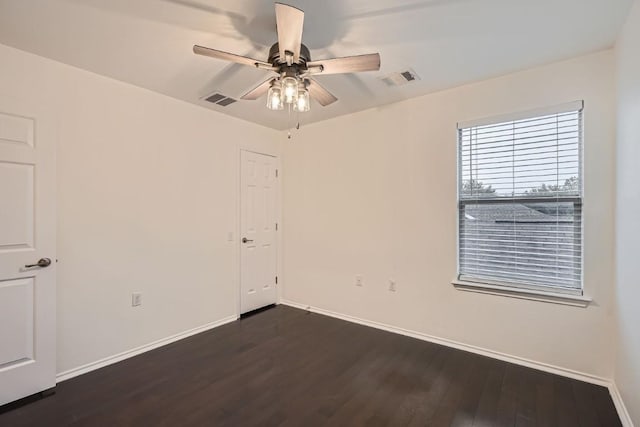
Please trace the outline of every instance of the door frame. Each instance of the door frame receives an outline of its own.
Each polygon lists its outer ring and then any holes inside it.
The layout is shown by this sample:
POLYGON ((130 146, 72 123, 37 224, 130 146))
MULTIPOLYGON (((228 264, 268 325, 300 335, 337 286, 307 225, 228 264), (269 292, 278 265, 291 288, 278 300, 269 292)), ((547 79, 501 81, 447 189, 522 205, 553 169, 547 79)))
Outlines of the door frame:
POLYGON ((242 268, 241 249, 241 214, 242 192, 242 151, 274 157, 278 174, 275 190, 275 195, 276 211, 275 215, 278 226, 276 234, 276 272, 278 279, 276 286, 277 293, 276 304, 280 304, 282 297, 282 248, 282 201, 281 197, 282 191, 282 176, 281 153, 279 148, 267 147, 260 144, 246 144, 240 143, 236 155, 236 164, 239 166, 236 174, 236 200, 235 227, 233 245, 234 255, 236 262, 235 286, 236 290, 236 316, 239 318, 241 314, 241 300, 242 296, 241 281, 242 268))

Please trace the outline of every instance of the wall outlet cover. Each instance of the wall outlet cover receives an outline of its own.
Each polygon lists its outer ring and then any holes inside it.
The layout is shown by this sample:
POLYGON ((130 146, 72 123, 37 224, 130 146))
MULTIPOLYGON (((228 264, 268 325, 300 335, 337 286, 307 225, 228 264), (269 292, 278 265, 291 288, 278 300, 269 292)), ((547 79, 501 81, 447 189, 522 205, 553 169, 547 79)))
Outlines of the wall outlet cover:
POLYGON ((134 292, 133 294, 132 292, 132 307, 134 307, 141 306, 142 302, 142 294, 138 292, 134 292))

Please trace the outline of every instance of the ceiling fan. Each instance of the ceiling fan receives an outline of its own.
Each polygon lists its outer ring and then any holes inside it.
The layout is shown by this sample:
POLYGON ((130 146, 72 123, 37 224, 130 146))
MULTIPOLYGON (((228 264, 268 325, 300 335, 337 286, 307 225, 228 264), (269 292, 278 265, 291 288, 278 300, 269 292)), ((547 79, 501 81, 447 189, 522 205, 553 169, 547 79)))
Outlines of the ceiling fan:
POLYGON ((282 110, 286 104, 295 111, 304 112, 310 110, 310 97, 323 106, 331 105, 338 99, 310 76, 320 74, 338 74, 380 70, 380 57, 378 53, 313 61, 308 48, 302 42, 302 36, 305 12, 292 6, 275 2, 278 41, 271 46, 267 61, 263 61, 197 45, 193 47, 194 53, 274 72, 279 75, 270 78, 242 96, 243 100, 255 100, 267 93, 267 108, 274 110, 282 110))

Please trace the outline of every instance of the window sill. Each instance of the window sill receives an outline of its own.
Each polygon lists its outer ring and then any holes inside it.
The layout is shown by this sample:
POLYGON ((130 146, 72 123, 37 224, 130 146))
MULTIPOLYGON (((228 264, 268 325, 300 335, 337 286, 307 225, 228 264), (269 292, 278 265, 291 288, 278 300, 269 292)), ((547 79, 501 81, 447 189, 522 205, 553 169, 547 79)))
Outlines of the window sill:
POLYGON ((457 290, 509 297, 514 298, 524 299, 585 308, 592 302, 592 298, 582 296, 548 292, 516 288, 512 288, 501 286, 479 283, 456 280, 451 282, 457 290))

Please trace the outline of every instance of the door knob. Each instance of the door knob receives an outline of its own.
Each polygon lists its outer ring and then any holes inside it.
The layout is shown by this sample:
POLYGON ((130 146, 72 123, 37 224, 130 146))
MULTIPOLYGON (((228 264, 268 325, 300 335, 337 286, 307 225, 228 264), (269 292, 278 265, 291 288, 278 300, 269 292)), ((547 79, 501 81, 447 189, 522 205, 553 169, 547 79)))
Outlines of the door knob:
POLYGON ((49 258, 42 258, 35 264, 31 264, 25 265, 25 268, 40 267, 48 267, 51 263, 51 259, 49 258))
POLYGON ((253 240, 249 239, 248 240, 245 236, 242 240, 242 244, 243 243, 253 242, 253 240))

